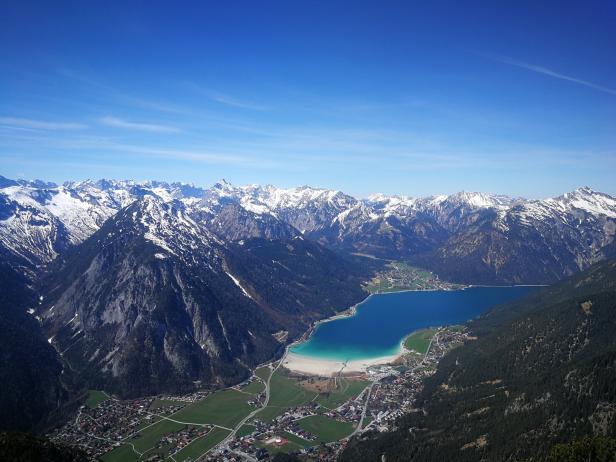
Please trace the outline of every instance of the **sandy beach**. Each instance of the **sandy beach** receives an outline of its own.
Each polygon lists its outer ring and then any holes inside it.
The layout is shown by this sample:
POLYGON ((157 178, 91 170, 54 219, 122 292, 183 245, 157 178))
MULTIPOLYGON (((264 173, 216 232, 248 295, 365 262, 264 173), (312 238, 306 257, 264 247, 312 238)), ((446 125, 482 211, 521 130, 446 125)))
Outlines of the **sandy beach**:
POLYGON ((315 375, 328 377, 341 371, 346 374, 349 373, 358 373, 365 372, 368 367, 373 365, 386 364, 393 362, 403 353, 398 354, 369 359, 360 359, 347 361, 323 359, 299 355, 289 351, 284 359, 283 366, 292 371, 309 375, 315 375))

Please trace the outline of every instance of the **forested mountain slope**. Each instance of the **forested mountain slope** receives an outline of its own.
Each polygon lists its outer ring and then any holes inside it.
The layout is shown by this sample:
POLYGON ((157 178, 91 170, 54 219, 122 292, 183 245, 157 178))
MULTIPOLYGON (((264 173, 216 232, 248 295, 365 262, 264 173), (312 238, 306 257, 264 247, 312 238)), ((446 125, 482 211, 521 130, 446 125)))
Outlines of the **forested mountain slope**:
POLYGON ((427 461, 442 460, 475 461, 517 460, 546 454, 554 443, 565 442, 586 435, 616 436, 616 296, 616 261, 610 260, 595 265, 583 272, 556 285, 540 290, 524 299, 500 307, 482 316, 469 325, 479 338, 453 351, 442 360, 436 374, 428 380, 417 404, 420 410, 401 419, 398 430, 392 433, 368 437, 363 441, 353 441, 342 457, 343 461, 378 461, 384 453, 387 461, 427 461))

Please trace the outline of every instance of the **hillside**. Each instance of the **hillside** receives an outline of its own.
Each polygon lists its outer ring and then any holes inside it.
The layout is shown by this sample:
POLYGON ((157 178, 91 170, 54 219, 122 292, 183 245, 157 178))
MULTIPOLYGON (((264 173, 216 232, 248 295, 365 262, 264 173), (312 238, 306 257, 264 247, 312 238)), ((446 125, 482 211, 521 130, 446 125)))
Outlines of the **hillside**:
MULTIPOLYGON (((247 377, 251 368, 270 359, 282 350, 281 336, 292 339, 302 334, 314 320, 328 316, 355 303, 365 296, 360 287, 361 274, 343 258, 298 235, 271 239, 244 236, 236 243, 224 241, 202 224, 193 220, 184 204, 146 195, 120 211, 89 238, 56 261, 38 286, 44 300, 38 310, 51 343, 85 387, 112 391, 124 397, 141 396, 164 392, 187 392, 199 387, 215 387, 238 382, 247 377)), ((246 211, 241 222, 248 231, 258 229, 248 223, 257 221, 246 211)), ((284 228, 278 221, 263 229, 284 228)))
POLYGON ((595 265, 586 271, 516 302, 494 309, 469 325, 479 338, 453 351, 444 358, 434 376, 428 379, 417 403, 420 410, 401 419, 398 430, 389 434, 366 436, 363 441, 353 441, 342 457, 343 461, 379 460, 384 453, 388 462, 408 460, 419 461, 448 460, 468 461, 487 460, 515 460, 547 454, 553 444, 588 435, 615 437, 616 429, 616 341, 614 334, 616 327, 616 261, 612 260, 595 265))
POLYGON ((2 348, 0 354, 0 381, 2 388, 0 395, 0 409, 3 417, 0 421, 0 430, 19 430, 23 431, 42 427, 50 415, 66 398, 67 393, 61 380, 62 366, 55 351, 47 341, 37 321, 26 309, 36 306, 36 300, 24 276, 17 273, 4 261, 0 261, 0 331, 2 335, 2 348))

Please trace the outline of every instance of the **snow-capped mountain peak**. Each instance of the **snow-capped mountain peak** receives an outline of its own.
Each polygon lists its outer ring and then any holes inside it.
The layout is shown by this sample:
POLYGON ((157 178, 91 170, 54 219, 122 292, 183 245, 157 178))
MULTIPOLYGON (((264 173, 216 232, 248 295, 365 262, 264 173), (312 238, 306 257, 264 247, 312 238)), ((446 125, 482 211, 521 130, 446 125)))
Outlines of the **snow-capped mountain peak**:
MULTIPOLYGON (((449 235, 464 230, 481 218, 494 220, 490 228, 511 234, 513 223, 528 228, 538 227, 540 223, 579 225, 581 219, 589 226, 588 218, 595 220, 592 237, 585 236, 580 242, 601 236, 598 246, 608 245, 613 234, 611 221, 603 226, 604 220, 616 219, 616 198, 584 187, 551 199, 529 200, 476 192, 460 192, 455 194, 416 198, 399 195, 374 194, 363 200, 359 200, 340 191, 308 186, 280 188, 270 185, 235 186, 223 179, 206 189, 183 183, 103 179, 67 182, 60 186, 38 181, 32 182, 16 181, 0 178, 0 241, 10 253, 34 266, 49 262, 69 246, 78 244, 94 233, 108 219, 137 201, 143 206, 149 206, 151 233, 163 233, 171 240, 173 232, 165 233, 176 226, 188 232, 207 234, 206 229, 213 231, 208 239, 236 239, 259 236, 273 238, 293 236, 296 231, 333 247, 344 246, 367 239, 368 233, 375 233, 373 239, 392 239, 405 236, 413 242, 426 240, 427 248, 436 245, 449 235), (165 222, 174 217, 166 229, 156 228, 156 221, 165 222)), ((374 251, 387 253, 387 244, 381 243, 374 251)), ((413 252, 413 248, 406 248, 397 243, 398 251, 413 252)))

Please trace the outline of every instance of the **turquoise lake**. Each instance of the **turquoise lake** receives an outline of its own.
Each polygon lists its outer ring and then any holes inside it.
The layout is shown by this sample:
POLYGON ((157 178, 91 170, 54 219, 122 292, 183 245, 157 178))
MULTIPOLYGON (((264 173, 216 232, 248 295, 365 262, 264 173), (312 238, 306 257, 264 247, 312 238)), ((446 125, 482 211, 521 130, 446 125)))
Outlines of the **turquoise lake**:
POLYGON ((373 295, 357 306, 357 313, 353 316, 334 320, 320 324, 308 341, 291 348, 292 353, 325 359, 343 360, 369 359, 398 353, 402 339, 412 332, 421 328, 457 324, 470 320, 497 305, 522 297, 537 288, 525 286, 511 287, 476 287, 452 291, 412 291, 373 295))

